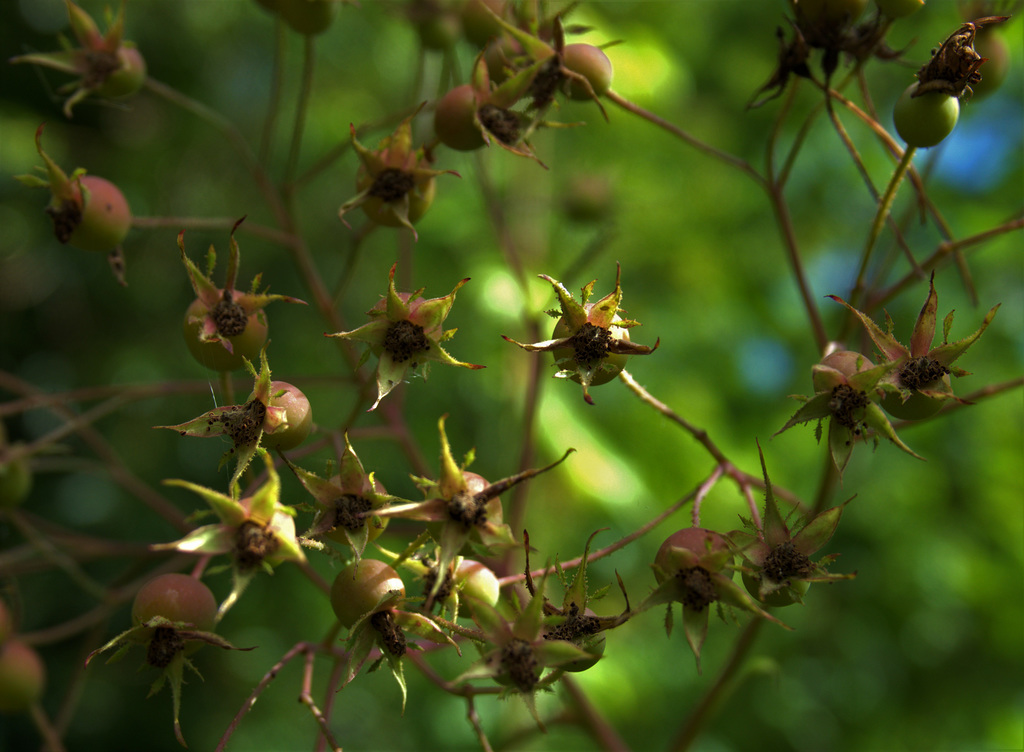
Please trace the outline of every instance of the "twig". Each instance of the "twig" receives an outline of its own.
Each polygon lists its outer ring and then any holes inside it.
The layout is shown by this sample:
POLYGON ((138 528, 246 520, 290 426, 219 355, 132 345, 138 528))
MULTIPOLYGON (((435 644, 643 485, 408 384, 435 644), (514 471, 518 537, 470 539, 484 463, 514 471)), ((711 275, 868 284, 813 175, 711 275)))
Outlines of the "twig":
POLYGON ((690 714, 668 747, 669 752, 683 752, 690 748, 702 729, 711 719, 729 684, 743 664, 747 654, 753 645, 761 626, 767 620, 755 617, 748 624, 733 647, 732 654, 713 685, 708 690, 690 714))
POLYGON ((681 128, 631 102, 612 90, 608 90, 605 95, 611 102, 665 130, 696 149, 744 173, 762 187, 768 187, 765 178, 752 167, 747 161, 721 150, 702 141, 681 128))
POLYGON ((297 170, 306 118, 308 110, 313 83, 313 74, 315 65, 315 35, 303 35, 303 61, 299 97, 296 107, 290 146, 285 169, 284 184, 291 184, 293 180, 297 170))
POLYGON ((560 683, 572 699, 577 708, 583 717, 584 725, 600 747, 608 752, 629 752, 630 748, 621 737, 589 700, 575 680, 568 676, 563 676, 560 683))
POLYGON ((237 226, 240 233, 244 233, 288 247, 295 239, 289 234, 267 226, 247 221, 238 226, 238 218, 221 217, 153 216, 132 216, 132 226, 136 228, 147 229, 165 228, 207 230, 230 230, 237 226))
POLYGON ((326 739, 332 748, 332 752, 342 752, 342 748, 335 738, 330 728, 327 717, 320 710, 313 698, 311 692, 315 652, 308 649, 305 653, 305 659, 301 689, 299 699, 309 709, 320 729, 322 738, 326 739))

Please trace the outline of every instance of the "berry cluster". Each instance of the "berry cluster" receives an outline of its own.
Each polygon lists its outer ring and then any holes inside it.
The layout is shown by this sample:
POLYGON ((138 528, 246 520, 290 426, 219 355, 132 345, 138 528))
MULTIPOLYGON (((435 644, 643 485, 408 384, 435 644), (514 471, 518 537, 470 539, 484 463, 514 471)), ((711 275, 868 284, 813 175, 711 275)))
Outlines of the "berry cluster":
MULTIPOLYGON (((738 56, 733 30, 771 47, 771 31, 716 8, 672 7, 690 27, 654 29, 652 42, 615 8, 540 0, 410 0, 382 5, 333 0, 263 0, 206 10, 235 45, 251 29, 266 65, 265 118, 253 128, 250 97, 227 89, 265 79, 239 67, 214 103, 163 82, 177 64, 161 44, 161 8, 121 3, 102 33, 89 12, 65 0, 72 37, 59 52, 16 55, 17 71, 74 77, 45 124, 21 116, 5 135, 41 166, 16 178, 44 228, 24 255, 38 271, 0 289, 21 322, 57 320, 79 356, 85 346, 103 351, 102 378, 72 372, 17 326, 17 367, 0 373, 15 440, 0 436, 0 713, 24 720, 54 750, 89 736, 72 722, 86 682, 126 683, 125 675, 92 659, 134 654, 152 679, 151 693, 170 687, 174 738, 218 750, 240 742, 296 663, 302 713, 320 748, 361 742, 366 675, 385 667, 400 690, 372 698, 390 729, 368 743, 388 745, 405 711, 440 714, 460 702, 479 747, 559 725, 577 726, 608 748, 622 748, 608 700, 594 700, 614 680, 621 702, 660 669, 694 693, 681 720, 676 688, 659 690, 671 710, 672 749, 686 749, 734 689, 761 627, 780 656, 813 644, 793 627, 855 606, 861 572, 876 565, 862 542, 836 567, 846 523, 870 527, 878 506, 902 499, 854 500, 847 485, 878 495, 895 487, 941 451, 917 430, 1023 384, 982 359, 982 390, 965 393, 959 361, 987 330, 1011 326, 989 306, 973 333, 955 339, 950 311, 937 341, 938 293, 978 297, 969 249, 1024 229, 1018 212, 973 211, 914 165, 918 153, 938 164, 955 126, 1006 78, 1007 3, 963 3, 963 18, 937 19, 923 0, 791 0, 778 19, 776 68, 744 112, 730 74, 707 72, 738 56), (792 318, 807 339, 791 353, 811 391, 786 421, 785 377, 772 383, 770 358, 740 359, 752 342, 784 341, 792 318), (97 306, 86 316, 69 315, 37 256, 78 270, 97 306), (221 741, 187 704, 202 669, 220 687, 255 668, 258 678, 235 699, 205 703, 221 741), (730 115, 668 104, 692 63, 695 87, 730 115), (530 726, 513 732, 492 714, 491 698, 515 697, 530 726), (131 162, 149 129, 174 143, 143 169, 131 162), (68 497, 62 478, 100 477, 105 493, 68 497), (928 54, 896 41, 913 27, 944 40, 928 54), (53 577, 74 592, 60 605, 43 597, 53 577), (816 269, 833 260, 848 272, 825 282, 816 269), (912 189, 925 229, 898 199, 912 189), (79 639, 70 678, 60 645, 79 639), (116 286, 88 254, 106 253, 116 286), (680 652, 693 655, 697 669, 680 672, 680 652), (832 184, 850 176, 839 208, 832 184), (111 508, 111 529, 88 528, 111 508), (792 429, 812 422, 816 441, 792 429), (773 282, 789 276, 798 295, 773 282), (816 492, 802 481, 820 470, 816 492), (699 685, 710 666, 719 680, 699 685)), ((983 474, 934 464, 933 477, 955 488, 983 474)), ((434 746, 460 744, 444 723, 434 746)), ((818 745, 820 728, 797 746, 818 745)))

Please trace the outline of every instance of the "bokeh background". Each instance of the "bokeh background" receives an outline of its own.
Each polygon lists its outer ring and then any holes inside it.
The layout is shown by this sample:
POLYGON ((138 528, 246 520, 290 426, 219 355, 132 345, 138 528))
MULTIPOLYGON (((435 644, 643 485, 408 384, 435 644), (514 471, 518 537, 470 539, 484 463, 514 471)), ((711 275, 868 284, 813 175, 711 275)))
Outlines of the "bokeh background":
MULTIPOLYGON (((810 392, 809 368, 818 357, 766 197, 749 179, 610 104, 606 123, 593 103, 564 103, 551 118, 584 126, 539 131, 532 144, 550 170, 497 149, 471 155, 439 150, 439 166, 462 174, 439 178, 437 201, 418 226, 419 238, 383 228, 362 238, 362 215, 352 214, 353 231, 338 222, 337 207, 354 193, 355 156, 351 149, 300 185, 297 220, 340 312, 354 328, 383 291, 393 262, 432 298, 470 276, 446 324, 460 329, 447 348, 457 359, 488 365, 484 371, 437 368, 393 394, 435 472, 441 413, 457 456, 476 447, 474 470, 494 480, 515 472, 522 441, 525 387, 532 358, 499 337, 526 338, 526 323, 556 304, 544 272, 575 291, 594 278, 598 297, 611 290, 621 261, 625 310, 643 323, 632 339, 662 347, 628 367, 642 385, 712 437, 743 470, 758 473, 756 439, 761 441, 773 482, 812 500, 826 459, 809 425, 772 437, 798 405, 786 395, 810 392), (562 207, 580 180, 610 185, 614 199, 600 222, 574 222, 562 207), (501 203, 528 285, 512 275, 481 193, 485 184, 501 203)), ((738 681, 694 747, 699 750, 1003 750, 1024 748, 1024 413, 1020 389, 900 432, 925 463, 888 446, 858 446, 834 502, 855 496, 826 552, 842 553, 834 568, 857 579, 811 589, 806 604, 780 614, 796 631, 765 627, 738 681)), ((222 489, 221 443, 186 439, 150 427, 181 422, 213 407, 217 378, 190 359, 180 334, 181 317, 192 295, 175 243, 178 227, 132 230, 125 243, 129 286, 116 285, 103 258, 55 243, 42 210, 47 198, 11 179, 38 164, 32 134, 46 121, 45 148, 65 169, 82 166, 119 184, 137 216, 238 218, 270 226, 272 217, 233 150, 208 124, 147 91, 121 104, 84 102, 67 121, 55 91, 67 78, 25 65, 0 68, 0 369, 47 393, 118 384, 168 384, 168 393, 132 402, 94 424, 132 473, 186 511, 199 508, 196 496, 158 483, 176 477, 222 489)), ((776 27, 787 27, 783 2, 583 2, 570 19, 592 29, 582 40, 611 46, 615 91, 760 169, 780 101, 745 109, 776 63, 776 27)), ((576 447, 567 463, 530 483, 527 524, 538 562, 576 557, 594 529, 598 548, 636 529, 706 478, 714 462, 696 442, 615 383, 596 389, 590 408, 574 384, 544 378, 535 432, 538 464, 576 447)), ((42 651, 50 676, 43 706, 64 719, 68 749, 175 750, 168 693, 145 699, 153 673, 135 670, 142 656, 82 670, 83 655, 129 625, 127 601, 90 629, 55 639, 51 630, 96 607, 99 601, 0 519, 0 589, 42 651)), ((349 124, 383 123, 362 140, 370 145, 393 129, 397 113, 438 95, 443 58, 423 51, 400 3, 362 0, 317 39, 314 87, 300 158, 300 173, 348 141, 349 124)), ((152 76, 227 115, 255 145, 266 117, 277 32, 272 17, 251 1, 132 0, 126 34, 143 50, 152 76)), ((577 681, 601 714, 635 750, 662 749, 723 666, 741 627, 713 618, 699 677, 680 630, 667 639, 656 610, 609 634, 606 658, 577 681)), ((934 200, 959 238, 1020 216, 1024 197, 1024 40, 1018 19, 1006 29, 1013 65, 999 92, 966 104, 954 135, 916 160, 934 200)), ((296 641, 320 639, 334 619, 326 599, 292 567, 281 566, 273 577, 259 577, 221 625, 225 636, 251 653, 202 652, 184 693, 181 718, 192 749, 211 749, 258 680, 296 641)), ((875 208, 835 132, 820 117, 809 131, 786 192, 804 263, 827 326, 834 331, 843 313, 825 294, 847 295, 875 208)), ((173 540, 176 532, 115 481, 85 442, 72 435, 56 454, 35 457, 36 486, 23 510, 40 530, 139 544, 173 540)), ((969 335, 996 302, 1003 305, 985 335, 958 364, 974 373, 954 385, 960 394, 1020 377, 1024 363, 1024 264, 1019 231, 967 251, 979 302, 975 307, 952 264, 936 272, 940 316, 956 308, 952 338, 969 335)), ((409 704, 401 718, 399 691, 386 671, 360 677, 337 697, 332 726, 348 750, 474 749, 464 705, 407 668, 409 704)), ((318 426, 337 429, 349 420, 360 394, 314 308, 276 304, 270 310, 272 370, 308 393, 318 426)), ((922 11, 893 27, 889 45, 905 49, 902 62, 871 62, 866 78, 882 121, 929 51, 962 22, 956 2, 929 0, 922 11)), ((297 698, 301 667, 292 663, 265 692, 228 747, 238 751, 310 749, 316 728, 297 698)), ((521 702, 481 698, 477 709, 495 747, 538 750, 592 749, 593 739, 573 724, 553 722, 539 735, 521 702)), ((55 49, 55 34, 67 29, 62 3, 22 0, 5 5, 0 40, 4 56, 55 49)), ((690 522, 684 510, 647 537, 591 567, 595 586, 622 576, 635 604, 654 586, 649 564, 663 537, 690 522)), ((359 413, 352 424, 355 450, 394 494, 418 499, 408 461, 395 443, 373 432, 379 418, 359 413)), ((284 248, 240 231, 243 284, 259 271, 273 291, 311 299, 284 248)), ((299 83, 303 45, 286 33, 283 97, 268 170, 281 177, 299 83)), ((84 557, 78 565, 94 580, 114 587, 157 565, 157 556, 84 557)), ((725 481, 705 500, 701 524, 724 531, 737 527, 744 500, 725 481)), ((840 112, 877 187, 885 186, 893 164, 861 122, 840 112)), ((921 226, 906 184, 893 209, 919 259, 941 240, 933 225, 921 226)), ((61 424, 52 410, 4 411, 4 425, 14 439, 34 440, 61 424)), ((928 291, 924 281, 886 306, 904 342, 928 291)), ((39 740, 26 718, 0 716, 0 749, 35 749, 39 740)), ((804 84, 780 138, 786 148, 820 95, 804 84)), ((876 253, 880 278, 893 282, 907 266, 886 232, 876 253)), ((212 242, 225 259, 228 231, 189 229, 185 246, 196 260, 212 242)), ((553 720, 568 700, 560 690, 539 699, 542 716, 553 720)), ((431 658, 442 675, 455 677, 473 656, 431 658)), ((331 450, 300 454, 303 466, 321 473, 331 450)), ((475 52, 460 41, 456 76, 466 77, 475 52)), ((615 586, 596 610, 616 614, 624 604, 615 586)), ((285 475, 285 503, 301 501, 301 487, 285 475)), ((208 582, 220 598, 230 587, 224 573, 208 582)), ((399 548, 404 527, 395 524, 384 540, 399 548)), ((428 116, 416 123, 419 140, 431 135, 428 116)), ((312 556, 326 578, 334 565, 312 556)), ((317 697, 328 668, 318 663, 317 697)), ((102 2, 83 5, 100 18, 102 2)))

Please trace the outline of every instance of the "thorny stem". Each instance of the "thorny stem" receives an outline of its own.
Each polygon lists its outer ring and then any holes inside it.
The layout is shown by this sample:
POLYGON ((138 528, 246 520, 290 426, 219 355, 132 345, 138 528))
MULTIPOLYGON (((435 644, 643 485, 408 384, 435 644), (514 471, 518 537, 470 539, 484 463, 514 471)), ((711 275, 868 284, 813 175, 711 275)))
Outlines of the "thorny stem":
MULTIPOLYGON (((163 382, 154 384, 133 384, 90 386, 54 393, 34 392, 13 400, 0 404, 0 417, 12 415, 40 408, 66 405, 68 403, 119 396, 124 399, 130 401, 180 394, 204 393, 210 389, 207 381, 194 381, 163 382)), ((5 451, 0 448, 0 462, 6 462, 25 453, 8 446, 5 451)), ((6 379, 15 378, 0 370, 0 385, 6 386, 6 379)))
MULTIPOLYGON (((989 240, 1000 235, 1019 230, 1024 229, 1024 218, 1017 218, 994 228, 954 241, 948 240, 941 243, 929 258, 921 263, 922 270, 929 271, 951 255, 989 240)), ((887 289, 867 299, 862 310, 868 313, 882 306, 916 283, 919 279, 914 273, 909 273, 900 280, 887 289)))
POLYGON ((423 658, 423 651, 408 651, 405 656, 423 675, 437 687, 449 694, 469 698, 479 695, 498 694, 503 690, 498 686, 489 686, 483 687, 467 683, 455 684, 446 680, 433 669, 423 658))
MULTIPOLYGON (((500 247, 510 268, 514 271, 518 283, 523 293, 527 294, 529 281, 526 276, 518 246, 514 240, 503 203, 497 196, 485 162, 477 155, 477 177, 488 214, 500 247)), ((542 360, 536 357, 531 364, 526 387, 523 409, 522 439, 517 471, 522 472, 532 466, 535 455, 534 431, 541 390, 540 378, 542 366, 542 360)), ((523 527, 529 490, 526 484, 520 484, 513 492, 509 513, 510 528, 517 531, 523 527)), ((535 318, 527 315, 526 325, 528 330, 527 341, 537 341, 542 339, 539 326, 535 318)), ((508 559, 514 554, 510 549, 508 559)))
MULTIPOLYGON (((774 162, 775 156, 775 148, 784 122, 794 104, 799 86, 799 79, 789 89, 788 93, 777 115, 770 133, 766 150, 766 174, 770 176, 775 175, 775 184, 778 190, 782 190, 787 182, 791 170, 814 121, 815 109, 806 117, 794 139, 781 170, 776 175, 774 162)), ((816 107, 821 107, 820 102, 816 107)))
POLYGON ((303 560, 296 563, 305 576, 319 589, 326 594, 330 595, 331 585, 323 577, 312 565, 308 560, 303 560))
POLYGON ((164 228, 207 230, 231 230, 237 226, 237 232, 252 235, 286 247, 294 240, 292 236, 279 230, 263 225, 247 221, 239 225, 238 218, 220 217, 132 216, 132 227, 143 229, 164 228))
MULTIPOLYGON (((826 101, 828 114, 833 126, 847 150, 864 182, 873 201, 877 204, 879 200, 879 195, 857 149, 835 111, 832 105, 832 98, 827 96, 826 101)), ((897 243, 907 259, 909 264, 920 277, 924 276, 912 254, 895 219, 889 214, 886 218, 895 236, 897 243)))
MULTIPOLYGON (((183 533, 191 528, 184 521, 185 516, 176 506, 158 492, 151 488, 128 469, 103 437, 88 421, 81 422, 82 416, 78 415, 70 408, 62 404, 50 405, 50 410, 68 424, 75 424, 74 431, 90 446, 97 456, 105 465, 112 479, 148 506, 154 512, 183 533)), ((42 394, 41 390, 0 369, 0 387, 27 397, 35 397, 42 394)), ((16 447, 11 450, 12 455, 25 447, 16 447)), ((40 444, 38 439, 33 445, 40 444)))
POLYGON ((820 476, 814 504, 811 514, 812 518, 826 509, 839 479, 839 474, 826 441, 824 448, 824 465, 820 476))
POLYGON ((784 199, 781 188, 773 184, 768 191, 769 199, 780 230, 790 266, 809 320, 816 345, 820 352, 824 350, 829 340, 820 313, 812 295, 799 253, 799 249, 788 207, 784 199))
MULTIPOLYGON (((641 400, 680 426, 700 442, 717 462, 716 470, 729 476, 748 497, 748 502, 755 519, 760 519, 756 504, 749 500, 749 487, 764 488, 764 482, 761 476, 748 474, 735 467, 714 443, 706 431, 694 426, 677 414, 670 408, 652 395, 634 379, 628 371, 624 370, 618 376, 641 400)), ((772 486, 775 495, 798 507, 802 506, 799 500, 790 492, 783 488, 772 486)))
MULTIPOLYGON (((340 684, 345 667, 343 661, 335 659, 329 676, 324 689, 323 711, 326 717, 330 718, 335 700, 339 695, 336 689, 340 684)), ((319 736, 317 741, 316 752, 321 752, 328 740, 325 737, 319 736)), ((332 640, 338 635, 334 632, 332 640)), ((340 623, 337 628, 340 629, 340 623)))
POLYGON ((234 405, 235 403, 233 379, 230 372, 222 371, 220 374, 220 386, 224 405, 234 405))
POLYGON ((629 747, 621 737, 589 700, 575 680, 568 676, 563 676, 559 684, 566 690, 582 717, 582 724, 589 731, 600 748, 609 752, 629 752, 629 747))
POLYGON ((605 95, 608 99, 625 110, 634 114, 669 132, 691 146, 708 155, 726 164, 739 170, 745 174, 761 187, 767 187, 765 179, 745 160, 723 151, 702 141, 686 131, 626 99, 612 90, 608 90, 605 95))
POLYGON ((754 643, 762 625, 767 620, 760 618, 753 618, 747 625, 734 645, 729 659, 715 681, 691 712, 668 748, 669 752, 684 752, 689 749, 705 725, 711 720, 718 704, 726 693, 730 683, 738 672, 754 643))
POLYGON ((43 752, 65 752, 66 749, 61 741, 60 734, 51 722, 45 711, 39 703, 34 703, 31 707, 29 711, 32 722, 40 734, 44 742, 43 752))
POLYGON ((706 431, 691 424, 654 396, 636 381, 628 371, 624 369, 620 372, 619 377, 641 400, 670 420, 676 423, 689 433, 707 450, 720 466, 732 467, 728 459, 711 439, 706 431))
POLYGON ((466 696, 467 710, 467 717, 475 732, 483 752, 493 752, 493 749, 482 727, 479 716, 476 711, 474 697, 472 696, 466 696))
POLYGON ((259 151, 259 162, 265 165, 268 160, 277 122, 277 117, 280 110, 285 51, 288 33, 287 27, 283 19, 275 14, 274 42, 273 59, 268 106, 264 120, 259 151))
POLYGON ((214 752, 222 752, 245 716, 253 707, 261 694, 277 676, 284 667, 299 655, 314 655, 319 652, 333 656, 336 660, 342 657, 340 652, 315 643, 299 642, 287 651, 281 658, 261 679, 226 729, 214 752))
MULTIPOLYGON (((637 539, 654 529, 670 516, 695 498, 700 489, 707 483, 705 482, 684 496, 663 512, 633 532, 612 544, 589 555, 588 562, 593 562, 603 558, 625 547, 637 539)), ((499 578, 499 583, 502 587, 527 580, 526 572, 499 578)), ((528 572, 531 578, 540 578, 555 571, 554 565, 528 572)), ((581 556, 561 563, 561 567, 565 571, 578 567, 582 562, 583 557, 581 556)))
POLYGON ((313 77, 315 58, 315 36, 303 34, 303 59, 300 89, 293 126, 292 137, 285 169, 284 180, 285 185, 291 184, 296 173, 300 154, 303 135, 313 84, 313 77))
MULTIPOLYGON (((858 273, 855 284, 851 292, 849 304, 856 308, 864 291, 864 283, 871 255, 883 227, 889 215, 891 207, 899 187, 910 166, 916 151, 916 147, 908 146, 894 171, 887 187, 881 198, 865 244, 858 273)), ((844 333, 850 328, 847 324, 844 328, 844 333)), ((847 317, 847 321, 852 320, 852 315, 847 317)))
POLYGON ((124 604, 132 600, 144 584, 160 574, 179 571, 187 557, 183 555, 173 557, 154 569, 148 570, 146 574, 116 588, 108 589, 102 602, 91 610, 58 625, 22 634, 22 638, 29 645, 44 645, 62 641, 81 633, 90 628, 107 622, 114 613, 124 604))
POLYGON ((269 177, 255 156, 242 134, 234 123, 216 111, 194 100, 171 87, 156 80, 151 77, 147 77, 145 85, 149 90, 207 122, 223 134, 239 154, 256 183, 279 223, 284 224, 285 210, 269 177))
MULTIPOLYGON (((294 238, 288 247, 294 263, 312 296, 317 310, 334 332, 346 329, 343 319, 334 306, 332 298, 313 260, 306 242, 298 231, 293 212, 296 196, 293 187, 285 191, 286 203, 289 210, 285 214, 285 230, 294 238)), ((394 437, 398 442, 419 473, 424 471, 427 465, 402 416, 390 409, 382 409, 382 413, 387 421, 394 437)), ((369 378, 357 366, 358 360, 351 346, 339 339, 338 345, 341 352, 346 359, 360 386, 365 385, 369 378)), ((387 408, 388 404, 386 401, 382 407, 387 408)))
POLYGON ((712 474, 699 487, 695 497, 691 516, 691 520, 693 527, 700 527, 700 508, 703 500, 721 477, 723 472, 723 465, 719 465, 714 468, 712 474))
MULTIPOLYGON (((876 135, 894 157, 902 158, 904 151, 887 130, 870 115, 862 110, 858 106, 835 90, 829 89, 829 96, 839 102, 868 126, 876 135)), ((924 188, 923 180, 911 164, 909 171, 909 178, 914 187, 922 206, 922 221, 925 209, 931 215, 943 239, 949 241, 952 237, 952 231, 945 219, 928 196, 924 188)))
POLYGON ((312 649, 308 649, 305 653, 304 669, 299 701, 309 709, 320 729, 321 735, 331 746, 333 752, 343 752, 341 747, 336 740, 330 728, 328 719, 320 710, 312 696, 312 683, 314 662, 316 654, 312 649))
POLYGON ((51 562, 58 568, 66 573, 71 580, 86 592, 99 601, 104 601, 107 596, 105 587, 87 574, 69 555, 57 548, 48 537, 39 533, 22 514, 15 512, 8 515, 7 518, 25 539, 35 547, 43 557, 51 562))
MULTIPOLYGON (((97 538, 72 531, 37 517, 24 510, 11 510, 10 514, 18 514, 36 530, 53 542, 64 555, 77 562, 93 561, 98 559, 122 557, 135 557, 144 558, 150 555, 155 556, 159 554, 150 550, 148 544, 97 538)), ((22 543, 0 551, 0 570, 10 576, 38 568, 34 562, 37 549, 31 543, 22 543)), ((68 468, 64 472, 72 472, 74 467, 83 472, 90 471, 79 463, 68 468)))
POLYGON ((629 372, 624 369, 618 376, 641 400, 680 426, 694 437, 711 455, 718 462, 711 477, 697 492, 693 516, 695 526, 699 517, 699 504, 720 476, 726 474, 737 483, 748 502, 748 507, 754 520, 760 520, 759 510, 749 491, 752 485, 763 486, 763 481, 736 468, 712 440, 706 431, 691 424, 651 394, 635 380, 629 372))

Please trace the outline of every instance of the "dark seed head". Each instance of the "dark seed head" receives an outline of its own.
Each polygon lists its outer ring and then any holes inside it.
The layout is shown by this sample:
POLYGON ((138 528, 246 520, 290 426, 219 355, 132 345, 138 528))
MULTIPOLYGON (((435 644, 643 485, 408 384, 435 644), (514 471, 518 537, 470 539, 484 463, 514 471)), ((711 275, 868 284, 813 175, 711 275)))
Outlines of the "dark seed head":
POLYGON ((148 664, 157 668, 163 668, 170 664, 174 657, 184 648, 185 640, 178 634, 177 630, 171 627, 162 626, 155 628, 153 636, 148 644, 146 660, 148 664))
POLYGON ((569 343, 574 351, 574 358, 577 364, 585 368, 592 368, 603 360, 609 352, 609 345, 612 339, 610 330, 587 322, 579 330, 576 334, 572 336, 569 343))
POLYGON ((507 674, 515 687, 524 692, 531 692, 539 680, 540 676, 540 667, 530 644, 520 639, 513 639, 502 648, 500 660, 503 672, 507 674))
POLYGON ((218 334, 224 337, 234 337, 243 333, 247 327, 248 318, 243 307, 232 300, 230 292, 226 290, 221 301, 211 310, 210 314, 215 324, 218 334))
POLYGON ((950 369, 937 361, 926 356, 921 356, 910 360, 899 370, 899 382, 901 386, 913 390, 918 390, 950 373, 950 369))
POLYGON ((410 173, 394 168, 387 168, 378 174, 368 191, 368 195, 378 198, 385 202, 394 202, 399 200, 415 187, 415 177, 410 173))
POLYGON ((280 544, 271 531, 253 521, 249 520, 242 523, 237 530, 235 538, 235 559, 238 566, 243 571, 250 570, 260 565, 266 557, 272 554, 278 549, 280 544))
POLYGON ((513 145, 519 140, 520 132, 519 120, 516 115, 512 112, 492 104, 485 104, 477 111, 480 122, 489 133, 506 145, 513 145))
POLYGON ((423 327, 407 320, 402 320, 393 323, 385 334, 383 346, 384 350, 388 352, 396 363, 402 363, 407 361, 422 352, 429 350, 430 343, 424 332, 423 327))
POLYGON ((67 244, 74 230, 81 224, 82 218, 81 206, 76 202, 70 199, 63 200, 59 207, 48 206, 45 210, 53 222, 55 236, 60 243, 67 244))
POLYGON ((698 566, 682 569, 676 574, 683 587, 683 596, 682 601, 684 606, 698 612, 703 610, 712 603, 718 600, 718 594, 707 570, 698 566))
POLYGON ((763 564, 762 569, 763 576, 772 581, 778 583, 786 582, 794 577, 802 577, 808 575, 813 569, 813 565, 808 557, 797 550, 791 541, 787 541, 777 546, 770 551, 763 564))

